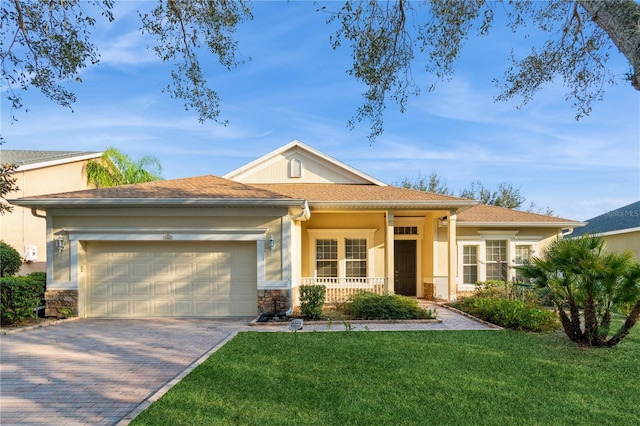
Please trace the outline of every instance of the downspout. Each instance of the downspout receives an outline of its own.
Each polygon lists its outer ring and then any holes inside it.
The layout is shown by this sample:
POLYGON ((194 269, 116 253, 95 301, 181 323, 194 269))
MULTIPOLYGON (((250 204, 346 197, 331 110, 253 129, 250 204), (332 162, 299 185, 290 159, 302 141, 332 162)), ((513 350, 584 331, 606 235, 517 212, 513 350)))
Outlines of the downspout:
POLYGON ((302 210, 299 214, 292 216, 293 221, 294 220, 309 220, 311 215, 310 210, 308 204, 309 203, 305 200, 303 205, 302 210))
POLYGON ((566 236, 570 235, 574 232, 574 228, 567 228, 569 229, 565 232, 561 230, 561 234, 560 232, 562 238, 566 237, 566 236))
POLYGON ((40 218, 42 218, 46 219, 46 215, 42 215, 37 212, 38 209, 36 208, 31 208, 31 212, 33 216, 40 218))

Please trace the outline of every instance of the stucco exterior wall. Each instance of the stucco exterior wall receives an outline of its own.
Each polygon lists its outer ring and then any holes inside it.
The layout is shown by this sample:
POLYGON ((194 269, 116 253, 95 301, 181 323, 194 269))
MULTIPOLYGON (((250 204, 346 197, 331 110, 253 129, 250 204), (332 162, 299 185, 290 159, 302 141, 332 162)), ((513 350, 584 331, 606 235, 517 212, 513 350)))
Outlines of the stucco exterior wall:
POLYGON ((628 250, 632 251, 635 255, 636 259, 640 260, 640 229, 638 231, 605 236, 605 242, 607 250, 612 251, 623 251, 628 250))
POLYGON ((302 222, 301 231, 301 268, 302 276, 307 277, 312 277, 314 273, 314 269, 313 260, 309 251, 310 241, 309 230, 324 230, 328 229, 343 230, 368 229, 375 229, 373 242, 374 264, 374 272, 376 277, 385 277, 385 252, 384 248, 385 238, 385 214, 381 212, 371 213, 359 213, 355 212, 341 213, 324 213, 314 212, 311 216, 310 220, 302 222))
MULTIPOLYGON (((159 229, 167 229, 167 233, 176 232, 192 229, 201 229, 205 230, 227 228, 233 232, 238 229, 267 229, 265 239, 274 236, 274 250, 265 250, 264 263, 265 281, 284 281, 283 272, 288 269, 283 267, 283 250, 285 237, 284 218, 288 213, 286 209, 248 209, 172 208, 132 209, 50 210, 51 224, 51 278, 49 288, 62 287, 67 283, 73 288, 77 287, 77 283, 71 283, 73 261, 67 240, 65 250, 58 251, 53 242, 61 233, 65 239, 67 234, 86 229, 95 234, 114 232, 128 233, 127 240, 136 241, 136 234, 143 234, 147 231, 152 232, 159 229)), ((78 264, 82 267, 85 253, 80 243, 78 264)), ((203 240, 208 237, 203 235, 203 240)))
MULTIPOLYGON (((81 190, 89 188, 86 181, 86 160, 34 169, 19 170, 14 174, 19 190, 6 195, 9 199, 81 190)), ((24 264, 19 274, 25 274, 36 271, 46 271, 46 219, 32 216, 31 209, 15 206, 13 212, 3 215, 0 230, 0 239, 15 248, 24 257, 25 245, 37 246, 37 260, 24 264)), ((40 212, 43 216, 45 212, 40 212)))

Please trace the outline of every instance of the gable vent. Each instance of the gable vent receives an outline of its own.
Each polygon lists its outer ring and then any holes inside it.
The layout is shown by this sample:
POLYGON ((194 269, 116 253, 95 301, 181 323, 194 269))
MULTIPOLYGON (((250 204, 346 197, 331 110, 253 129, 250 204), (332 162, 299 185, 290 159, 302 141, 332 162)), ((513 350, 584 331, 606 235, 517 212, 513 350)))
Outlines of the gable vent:
POLYGON ((290 178, 301 178, 302 176, 302 162, 301 160, 296 158, 289 161, 289 172, 290 178))

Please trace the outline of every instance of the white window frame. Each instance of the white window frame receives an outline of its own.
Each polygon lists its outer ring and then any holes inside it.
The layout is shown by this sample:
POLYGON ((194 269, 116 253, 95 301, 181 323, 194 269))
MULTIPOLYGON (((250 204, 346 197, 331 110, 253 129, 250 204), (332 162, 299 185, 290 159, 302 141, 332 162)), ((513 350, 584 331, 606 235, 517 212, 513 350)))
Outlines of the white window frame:
POLYGON ((464 247, 471 245, 477 246, 478 275, 478 281, 482 282, 487 280, 486 255, 486 241, 493 240, 507 240, 507 245, 506 260, 508 269, 507 274, 507 279, 514 280, 516 276, 516 271, 513 266, 516 266, 516 246, 528 246, 530 250, 530 255, 533 256, 538 249, 538 245, 542 238, 541 236, 530 236, 522 237, 518 236, 519 231, 479 231, 477 236, 458 236, 457 240, 458 252, 458 290, 463 291, 472 291, 476 288, 475 284, 464 283, 464 247))
POLYGON ((374 249, 373 245, 376 229, 308 229, 309 239, 310 267, 313 272, 313 277, 317 277, 316 250, 316 240, 321 239, 334 239, 338 241, 338 278, 346 278, 346 270, 345 239, 366 239, 367 249, 367 278, 374 277, 375 266, 374 263, 374 249))

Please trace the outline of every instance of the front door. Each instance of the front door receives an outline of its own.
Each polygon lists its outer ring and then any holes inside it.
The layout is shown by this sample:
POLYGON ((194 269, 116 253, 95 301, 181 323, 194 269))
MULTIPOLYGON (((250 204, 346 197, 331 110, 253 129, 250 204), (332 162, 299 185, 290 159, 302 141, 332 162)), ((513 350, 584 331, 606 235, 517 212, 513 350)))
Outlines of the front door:
POLYGON ((395 278, 394 289, 396 294, 408 296, 416 296, 416 240, 394 240, 394 252, 395 278))

